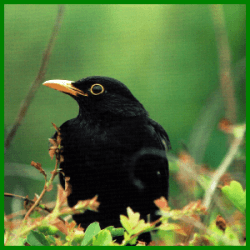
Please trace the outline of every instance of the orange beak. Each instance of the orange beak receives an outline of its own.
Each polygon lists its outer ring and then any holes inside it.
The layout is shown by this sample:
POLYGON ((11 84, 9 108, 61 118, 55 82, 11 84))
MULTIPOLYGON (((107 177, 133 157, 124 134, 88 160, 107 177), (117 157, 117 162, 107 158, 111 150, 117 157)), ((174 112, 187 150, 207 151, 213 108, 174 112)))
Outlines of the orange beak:
POLYGON ((57 90, 61 92, 75 96, 80 95, 84 96, 88 96, 88 94, 83 92, 83 91, 79 89, 74 87, 72 84, 74 81, 64 80, 50 80, 45 82, 42 84, 50 88, 57 90))

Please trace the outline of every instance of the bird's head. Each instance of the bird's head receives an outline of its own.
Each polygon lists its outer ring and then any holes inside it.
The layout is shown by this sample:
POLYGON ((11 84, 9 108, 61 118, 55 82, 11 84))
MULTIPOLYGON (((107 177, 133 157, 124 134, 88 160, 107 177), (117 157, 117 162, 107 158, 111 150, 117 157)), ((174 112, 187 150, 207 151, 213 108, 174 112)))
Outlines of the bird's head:
POLYGON ((114 117, 119 118, 126 117, 147 116, 147 112, 142 105, 132 94, 129 90, 124 84, 117 80, 112 78, 99 76, 92 76, 77 81, 59 80, 48 80, 42 84, 51 88, 67 94, 74 98, 78 102, 80 110, 79 113, 80 115, 85 116, 85 114, 98 117, 99 116, 108 116, 111 120, 113 116, 114 117))

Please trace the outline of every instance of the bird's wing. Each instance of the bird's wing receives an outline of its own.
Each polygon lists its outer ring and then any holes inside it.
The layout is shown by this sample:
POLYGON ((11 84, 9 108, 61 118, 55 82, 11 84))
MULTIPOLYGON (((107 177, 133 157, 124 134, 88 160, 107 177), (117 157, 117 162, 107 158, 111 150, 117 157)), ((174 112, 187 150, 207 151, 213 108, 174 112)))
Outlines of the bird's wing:
POLYGON ((151 147, 147 146, 143 148, 134 155, 131 167, 130 175, 133 185, 136 189, 140 197, 145 200, 145 206, 151 206, 154 200, 163 196, 167 199, 168 197, 168 176, 169 178, 168 162, 166 154, 166 150, 170 148, 170 143, 168 135, 165 131, 159 124, 154 121, 150 119, 147 126, 149 130, 147 139, 148 145, 151 145, 151 147))
POLYGON ((149 119, 150 123, 154 128, 156 133, 156 135, 160 141, 164 146, 164 147, 166 150, 167 151, 171 149, 171 145, 168 134, 166 132, 162 126, 158 123, 152 119, 149 119))

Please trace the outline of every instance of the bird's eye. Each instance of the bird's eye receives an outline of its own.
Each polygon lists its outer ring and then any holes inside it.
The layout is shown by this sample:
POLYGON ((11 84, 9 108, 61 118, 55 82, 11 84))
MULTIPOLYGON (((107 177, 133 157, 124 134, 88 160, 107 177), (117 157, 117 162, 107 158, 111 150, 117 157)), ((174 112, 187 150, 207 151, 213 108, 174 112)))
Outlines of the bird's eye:
POLYGON ((101 84, 95 83, 97 84, 93 84, 90 89, 91 94, 95 95, 99 95, 103 93, 104 92, 104 88, 101 84))

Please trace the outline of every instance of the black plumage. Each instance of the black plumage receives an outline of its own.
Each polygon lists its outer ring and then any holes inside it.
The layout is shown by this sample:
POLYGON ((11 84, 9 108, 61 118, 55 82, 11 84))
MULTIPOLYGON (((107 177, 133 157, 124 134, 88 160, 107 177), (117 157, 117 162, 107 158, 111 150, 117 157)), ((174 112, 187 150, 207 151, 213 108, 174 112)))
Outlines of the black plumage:
MULTIPOLYGON (((126 215, 126 207, 130 207, 136 212, 140 212, 142 218, 147 219, 147 215, 150 214, 152 222, 156 217, 155 213, 157 209, 153 201, 162 196, 168 198, 168 181, 169 177, 167 160, 165 150, 171 147, 168 136, 164 129, 156 122, 149 117, 147 112, 142 105, 132 94, 124 84, 117 80, 106 77, 95 76, 85 78, 75 82, 71 81, 56 80, 46 81, 44 85, 68 94, 74 98, 79 104, 79 113, 76 118, 66 121, 60 128, 62 140, 64 162, 59 165, 65 176, 70 177, 70 183, 72 187, 72 192, 68 198, 68 206, 74 206, 78 200, 89 199, 97 195, 100 203, 99 212, 88 211, 83 214, 73 216, 74 220, 84 228, 94 221, 99 221, 101 228, 112 225, 116 227, 120 227, 119 217, 120 213, 126 215)), ((64 176, 60 174, 60 184, 64 187, 64 176)))

